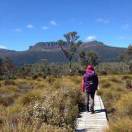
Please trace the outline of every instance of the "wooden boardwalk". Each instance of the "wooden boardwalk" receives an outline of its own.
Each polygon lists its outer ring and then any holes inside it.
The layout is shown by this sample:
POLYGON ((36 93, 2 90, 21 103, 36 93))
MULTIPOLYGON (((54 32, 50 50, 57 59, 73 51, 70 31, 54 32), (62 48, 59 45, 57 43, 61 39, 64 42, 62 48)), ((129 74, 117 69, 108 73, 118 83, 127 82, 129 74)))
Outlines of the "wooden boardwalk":
POLYGON ((103 103, 101 97, 97 95, 95 95, 95 112, 96 113, 92 114, 89 112, 82 112, 81 111, 80 116, 81 117, 77 118, 76 124, 77 122, 76 132, 104 132, 104 129, 109 126, 108 125, 106 114, 106 111, 105 111, 103 103))

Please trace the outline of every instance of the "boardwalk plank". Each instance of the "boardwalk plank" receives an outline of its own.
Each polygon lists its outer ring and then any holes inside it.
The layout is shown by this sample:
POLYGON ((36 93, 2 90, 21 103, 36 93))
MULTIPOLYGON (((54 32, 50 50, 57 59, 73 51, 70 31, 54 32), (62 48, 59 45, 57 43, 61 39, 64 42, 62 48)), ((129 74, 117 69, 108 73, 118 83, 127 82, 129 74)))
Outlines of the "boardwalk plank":
POLYGON ((103 132, 106 127, 108 127, 108 123, 107 121, 105 109, 102 101, 101 97, 97 95, 95 95, 95 111, 97 111, 93 114, 92 114, 89 112, 81 112, 80 114, 80 118, 77 118, 76 125, 77 123, 76 132, 103 132))

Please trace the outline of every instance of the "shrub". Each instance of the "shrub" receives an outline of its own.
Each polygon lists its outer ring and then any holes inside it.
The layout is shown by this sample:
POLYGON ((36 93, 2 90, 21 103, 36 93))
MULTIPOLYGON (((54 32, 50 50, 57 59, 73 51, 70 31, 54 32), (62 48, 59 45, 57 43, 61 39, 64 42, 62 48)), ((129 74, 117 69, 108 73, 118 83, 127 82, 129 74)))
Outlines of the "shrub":
POLYGON ((13 80, 15 83, 15 85, 4 85, 4 81, 1 81, 0 83, 2 87, 0 89, 0 96, 1 94, 0 100, 6 104, 5 106, 1 105, 0 106, 0 120, 2 125, 0 126, 2 131, 21 131, 19 132, 36 131, 40 132, 46 130, 50 132, 54 131, 59 132, 72 132, 75 127, 75 120, 78 115, 79 111, 80 104, 83 102, 83 98, 80 92, 80 84, 79 86, 80 77, 72 76, 57 78, 56 78, 52 76, 48 76, 46 79, 40 78, 33 80, 32 78, 20 79, 13 80), (7 105, 3 99, 7 99, 8 95, 12 95, 8 101, 10 101, 13 99, 12 105, 7 105), (1 97, 4 95, 6 98, 1 97))
POLYGON ((3 123, 3 121, 1 117, 0 120, 0 127, 3 123))
POLYGON ((131 79, 127 79, 125 82, 125 87, 128 89, 132 89, 132 80, 131 79))
POLYGON ((107 71, 103 70, 99 72, 101 73, 99 74, 103 75, 107 75, 108 74, 107 71))
POLYGON ((121 78, 122 80, 131 79, 132 77, 131 76, 125 75, 121 78))
POLYGON ((20 98, 20 102, 24 105, 30 104, 30 103, 34 101, 42 99, 41 98, 41 91, 33 90, 35 91, 32 91, 26 94, 20 98))
POLYGON ((57 79, 53 78, 55 77, 49 76, 46 78, 46 82, 47 80, 49 84, 53 84, 53 82, 57 79))
POLYGON ((74 122, 77 116, 79 111, 78 110, 79 96, 77 96, 78 92, 69 88, 64 88, 55 91, 49 94, 50 93, 45 94, 41 101, 36 101, 27 108, 24 113, 27 111, 28 111, 26 115, 28 117, 38 119, 45 123, 52 125, 58 126, 59 127, 63 127, 68 128, 66 127, 74 128, 75 126, 74 122))
POLYGON ((5 97, 0 96, 0 105, 8 106, 14 103, 14 101, 13 97, 9 96, 3 96, 5 97))
POLYGON ((37 75, 33 75, 32 78, 33 79, 35 80, 36 79, 40 76, 37 75))
POLYGON ((5 80, 4 83, 4 85, 16 85, 14 80, 5 80))
POLYGON ((122 81, 117 78, 113 77, 109 80, 115 83, 122 83, 120 82, 122 81))

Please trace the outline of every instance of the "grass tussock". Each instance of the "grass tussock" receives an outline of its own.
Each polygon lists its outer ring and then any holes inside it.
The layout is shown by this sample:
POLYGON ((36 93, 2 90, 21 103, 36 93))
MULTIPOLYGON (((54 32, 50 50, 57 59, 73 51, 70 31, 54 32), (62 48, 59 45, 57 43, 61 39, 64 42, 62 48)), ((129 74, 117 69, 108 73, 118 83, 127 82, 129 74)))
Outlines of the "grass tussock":
POLYGON ((6 120, 3 126, 1 126, 1 131, 4 132, 12 132, 10 131, 15 132, 37 132, 35 131, 40 132, 73 132, 73 129, 69 128, 61 128, 56 126, 50 125, 44 123, 40 123, 42 122, 36 120, 31 122, 29 123, 31 124, 25 123, 26 122, 22 119, 20 119, 15 127, 11 122, 8 122, 6 120))
POLYGON ((109 121, 110 121, 109 125, 109 129, 106 130, 106 132, 131 132, 132 130, 132 102, 131 104, 132 98, 132 93, 131 86, 132 76, 130 75, 123 75, 125 76, 117 75, 113 75, 109 76, 106 76, 101 78, 100 83, 101 81, 101 87, 98 92, 99 96, 100 94, 102 98, 106 109, 107 109, 109 121))
POLYGON ((13 83, 10 79, 8 82, 2 81, 0 81, 0 123, 1 131, 11 131, 28 132, 26 131, 36 132, 36 129, 38 132, 42 132, 46 130, 48 132, 54 131, 59 132, 70 132, 74 131, 75 125, 75 120, 78 115, 79 111, 79 107, 82 102, 83 98, 80 91, 80 85, 78 85, 81 78, 79 77, 73 77, 69 76, 54 78, 56 77, 48 76, 50 77, 43 78, 39 77, 23 79, 17 79, 13 80, 13 83))
POLYGON ((132 118, 132 101, 131 103, 132 99, 132 94, 130 91, 130 93, 122 95, 120 99, 120 101, 119 99, 115 105, 117 109, 118 114, 121 116, 128 116, 132 118))
POLYGON ((132 130, 132 119, 131 119, 128 117, 124 117, 120 118, 113 122, 111 120, 109 129, 106 130, 106 132, 131 132, 132 130))
MULTIPOLYGON (((64 76, 56 78, 51 76, 45 78, 38 76, 34 78, 16 79, 8 82, 0 81, 0 123, 1 131, 13 131, 28 132, 26 131, 37 132, 35 131, 41 132, 45 131, 50 132, 70 132, 74 131, 75 127, 75 120, 78 115, 81 106, 84 98, 80 91, 81 76, 64 76)), ((108 112, 108 116, 110 120, 110 128, 107 132, 118 132, 122 131, 126 132, 131 130, 132 116, 131 118, 132 112, 132 103, 131 105, 132 95, 131 84, 132 76, 130 75, 126 76, 113 75, 107 76, 100 77, 100 88, 97 93, 102 97, 104 104, 108 112)))
POLYGON ((15 85, 15 81, 13 80, 5 80, 4 83, 4 85, 15 85))

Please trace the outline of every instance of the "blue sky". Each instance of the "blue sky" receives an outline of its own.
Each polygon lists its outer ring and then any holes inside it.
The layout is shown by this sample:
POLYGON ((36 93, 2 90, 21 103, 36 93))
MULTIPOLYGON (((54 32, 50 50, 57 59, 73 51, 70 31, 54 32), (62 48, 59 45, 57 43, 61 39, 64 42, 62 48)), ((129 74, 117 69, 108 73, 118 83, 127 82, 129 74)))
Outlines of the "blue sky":
POLYGON ((63 37, 63 34, 69 31, 76 31, 79 33, 80 37, 83 41, 98 40, 106 43, 112 46, 125 47, 132 43, 132 14, 131 16, 132 8, 132 0, 0 0, 0 48, 6 48, 16 50, 23 50, 28 49, 29 45, 33 45, 37 42, 42 41, 52 41, 64 38, 63 37))

